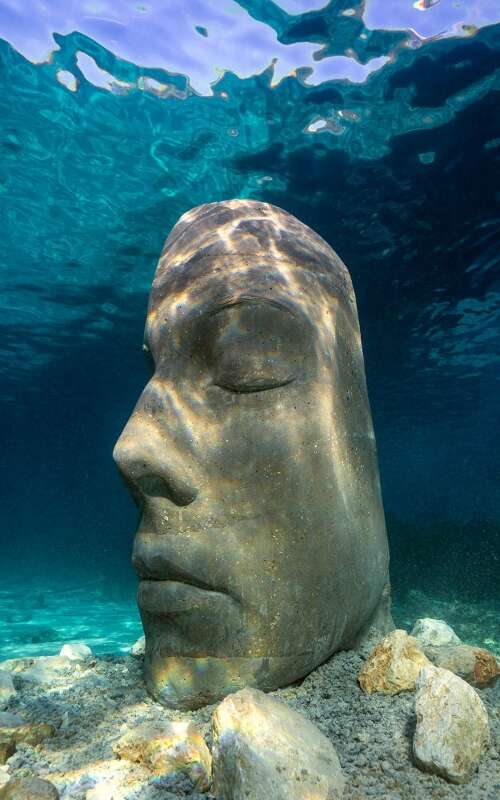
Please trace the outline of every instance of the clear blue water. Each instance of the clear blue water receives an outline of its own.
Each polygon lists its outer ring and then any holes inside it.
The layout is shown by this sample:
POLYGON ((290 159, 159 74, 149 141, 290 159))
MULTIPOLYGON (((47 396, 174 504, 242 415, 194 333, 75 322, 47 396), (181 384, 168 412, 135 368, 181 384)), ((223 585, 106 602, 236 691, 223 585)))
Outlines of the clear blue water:
POLYGON ((443 2, 423 14, 400 2, 384 17, 381 5, 339 2, 302 14, 305 2, 228 1, 216 10, 207 3, 173 4, 162 16, 156 3, 131 5, 131 16, 116 20, 97 5, 78 18, 76 4, 41 6, 0 2, 0 271, 1 491, 1 602, 0 655, 55 652, 67 638, 91 640, 98 652, 124 649, 141 631, 134 603, 134 578, 129 562, 137 514, 116 473, 110 452, 147 377, 141 346, 148 289, 164 238, 181 213, 198 204, 235 196, 269 201, 297 215, 330 242, 350 268, 357 296, 390 540, 396 617, 403 625, 422 615, 446 617, 466 639, 498 646, 500 492, 499 488, 500 238, 500 27, 488 2, 466 9, 443 2), (217 79, 213 67, 220 63, 227 68, 217 79))

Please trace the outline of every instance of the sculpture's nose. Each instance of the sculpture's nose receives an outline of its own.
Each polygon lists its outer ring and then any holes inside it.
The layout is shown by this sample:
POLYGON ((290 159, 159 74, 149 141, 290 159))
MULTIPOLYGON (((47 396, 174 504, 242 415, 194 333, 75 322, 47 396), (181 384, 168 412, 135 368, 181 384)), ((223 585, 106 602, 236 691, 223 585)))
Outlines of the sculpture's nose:
POLYGON ((135 500, 140 505, 149 497, 165 497, 178 506, 187 506, 195 500, 198 491, 191 476, 190 456, 187 438, 181 431, 164 430, 163 421, 142 410, 139 403, 114 447, 113 457, 135 500))

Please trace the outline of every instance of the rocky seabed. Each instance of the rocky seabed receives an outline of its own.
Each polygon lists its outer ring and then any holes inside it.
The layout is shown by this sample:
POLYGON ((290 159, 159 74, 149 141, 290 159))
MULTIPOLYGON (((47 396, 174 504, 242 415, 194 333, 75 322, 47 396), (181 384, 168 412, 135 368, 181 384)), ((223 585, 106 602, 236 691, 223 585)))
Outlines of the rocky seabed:
POLYGON ((172 800, 176 798, 233 800, 360 800, 371 797, 386 800, 429 800, 440 798, 496 800, 500 797, 500 758, 498 748, 500 686, 497 661, 489 651, 464 644, 443 620, 421 619, 410 632, 395 630, 382 640, 366 643, 357 651, 338 653, 299 684, 268 694, 247 688, 214 705, 190 713, 165 709, 147 695, 142 678, 143 642, 136 642, 125 656, 95 656, 85 643, 65 645, 59 656, 13 659, 0 663, 0 800, 172 800))

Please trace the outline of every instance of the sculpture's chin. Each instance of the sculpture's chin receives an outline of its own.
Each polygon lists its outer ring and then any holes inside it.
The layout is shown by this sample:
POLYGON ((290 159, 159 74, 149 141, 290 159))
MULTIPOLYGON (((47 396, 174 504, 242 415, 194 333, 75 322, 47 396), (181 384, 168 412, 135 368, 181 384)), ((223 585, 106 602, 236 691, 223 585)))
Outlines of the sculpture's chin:
POLYGON ((239 603, 227 595, 172 583, 167 586, 143 586, 139 593, 141 613, 146 639, 144 670, 148 692, 161 704, 176 709, 191 710, 219 701, 229 694, 248 686, 271 692, 301 679, 339 650, 359 645, 364 637, 387 632, 393 627, 390 611, 390 590, 388 584, 377 605, 363 625, 334 627, 330 637, 316 637, 309 643, 302 641, 300 652, 293 653, 289 636, 287 642, 287 655, 264 654, 279 647, 279 634, 274 630, 273 639, 264 643, 252 628, 239 603))
MULTIPOLYGON (((211 592, 179 590, 171 591, 169 586, 168 592, 162 592, 162 603, 153 593, 140 593, 142 618, 146 639, 144 670, 147 688, 151 695, 161 703, 172 708, 193 709, 215 702, 248 685, 265 690, 277 689, 303 677, 328 656, 329 652, 319 652, 313 646, 305 652, 283 656, 255 654, 256 638, 239 604, 227 595, 211 592), (168 602, 163 601, 168 593, 168 602)), ((267 650, 272 650, 273 642, 267 642, 267 650)))
POLYGON ((182 656, 160 657, 151 652, 146 642, 145 673, 146 685, 151 695, 159 702, 168 707, 185 710, 193 710, 205 705, 217 702, 229 694, 247 686, 256 687, 265 691, 271 691, 300 679, 310 672, 316 664, 311 664, 311 655, 279 657, 229 657, 225 658, 212 656, 191 658, 182 656))

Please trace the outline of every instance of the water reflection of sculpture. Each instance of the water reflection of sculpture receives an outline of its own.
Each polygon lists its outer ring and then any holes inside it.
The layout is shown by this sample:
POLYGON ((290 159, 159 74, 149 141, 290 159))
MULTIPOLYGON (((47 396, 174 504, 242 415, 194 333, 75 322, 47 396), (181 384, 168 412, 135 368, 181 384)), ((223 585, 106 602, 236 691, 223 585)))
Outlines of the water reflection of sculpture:
POLYGON ((304 676, 336 650, 352 646, 371 620, 384 617, 388 580, 388 551, 355 299, 347 269, 324 240, 292 216, 275 207, 254 201, 234 200, 197 207, 184 215, 173 229, 160 258, 151 293, 144 343, 154 361, 154 372, 115 448, 115 459, 142 511, 132 559, 141 579, 138 600, 146 635, 145 677, 152 695, 169 706, 192 708, 213 701, 246 684, 272 690, 304 676))

